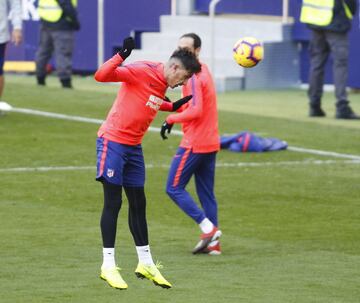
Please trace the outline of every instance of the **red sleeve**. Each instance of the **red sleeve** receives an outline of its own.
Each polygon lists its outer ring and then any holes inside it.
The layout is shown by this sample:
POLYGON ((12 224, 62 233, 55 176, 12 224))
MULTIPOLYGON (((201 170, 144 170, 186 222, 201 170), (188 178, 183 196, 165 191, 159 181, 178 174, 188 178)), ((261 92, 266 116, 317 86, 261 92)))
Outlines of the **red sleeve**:
POLYGON ((160 106, 159 110, 164 111, 171 112, 173 109, 173 103, 171 102, 163 101, 161 105, 160 106))
POLYGON ((201 83, 196 77, 197 76, 192 76, 191 81, 191 93, 194 97, 190 100, 186 109, 180 113, 174 114, 170 114, 166 119, 166 120, 169 124, 178 123, 182 123, 190 121, 198 118, 201 117, 203 109, 203 98, 202 94, 201 83))
POLYGON ((136 73, 129 68, 125 66, 118 66, 124 61, 119 54, 115 54, 115 55, 104 63, 96 72, 94 76, 95 80, 99 82, 127 82, 129 83, 137 81, 136 73))

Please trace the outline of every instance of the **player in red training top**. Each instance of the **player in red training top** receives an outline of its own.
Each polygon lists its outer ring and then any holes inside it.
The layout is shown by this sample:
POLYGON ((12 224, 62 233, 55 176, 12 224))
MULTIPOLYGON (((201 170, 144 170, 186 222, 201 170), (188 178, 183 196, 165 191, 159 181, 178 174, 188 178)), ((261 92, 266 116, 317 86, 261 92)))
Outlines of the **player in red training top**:
POLYGON ((135 273, 139 278, 147 278, 163 288, 170 288, 171 284, 163 277, 154 263, 150 251, 146 218, 146 200, 144 191, 145 175, 145 167, 141 144, 142 139, 150 124, 159 110, 174 111, 190 100, 191 95, 172 103, 164 100, 167 87, 173 88, 186 82, 193 74, 200 71, 201 66, 196 57, 189 51, 179 50, 175 51, 166 63, 140 61, 123 66, 119 66, 130 54, 135 45, 132 37, 124 40, 122 49, 115 55, 101 66, 94 76, 96 80, 102 82, 123 82, 115 101, 105 121, 98 131, 97 148, 97 180, 102 182, 104 193, 104 205, 100 222, 103 244, 103 260, 100 277, 108 282, 112 287, 120 289, 127 289, 127 284, 122 278, 115 262, 115 242, 118 216, 122 202, 122 188, 124 188, 129 204, 128 224, 134 240, 139 260, 135 273))
MULTIPOLYGON (((166 187, 166 192, 177 205, 198 224, 202 232, 200 240, 193 250, 193 254, 206 253, 213 255, 221 254, 219 239, 221 232, 218 228, 218 211, 217 202, 214 193, 214 184, 216 155, 220 148, 219 143, 218 121, 216 93, 212 77, 206 65, 201 63, 201 72, 191 77, 182 90, 183 95, 191 94, 194 98, 181 108, 181 113, 175 114, 170 114, 162 125, 161 136, 166 139, 166 130, 169 134, 174 123, 181 123, 184 135, 171 164, 166 187), (197 205, 185 188, 194 174, 197 194, 201 204, 201 208, 197 205)), ((191 51, 198 57, 201 49, 201 38, 193 32, 182 36, 179 40, 178 45, 179 49, 187 49, 191 51)))

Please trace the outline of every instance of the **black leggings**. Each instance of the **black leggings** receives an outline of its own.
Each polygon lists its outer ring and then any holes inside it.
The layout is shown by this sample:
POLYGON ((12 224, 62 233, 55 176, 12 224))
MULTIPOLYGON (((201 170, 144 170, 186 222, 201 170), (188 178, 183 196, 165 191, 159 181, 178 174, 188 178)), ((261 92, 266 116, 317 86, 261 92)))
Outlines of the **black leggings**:
MULTIPOLYGON (((104 248, 110 248, 115 247, 115 242, 118 216, 122 203, 122 186, 110 183, 105 180, 102 180, 104 195, 104 205, 101 217, 100 224, 104 248)), ((144 187, 124 187, 125 192, 129 202, 128 224, 136 246, 143 246, 148 245, 148 233, 146 217, 146 200, 144 191, 144 187)))

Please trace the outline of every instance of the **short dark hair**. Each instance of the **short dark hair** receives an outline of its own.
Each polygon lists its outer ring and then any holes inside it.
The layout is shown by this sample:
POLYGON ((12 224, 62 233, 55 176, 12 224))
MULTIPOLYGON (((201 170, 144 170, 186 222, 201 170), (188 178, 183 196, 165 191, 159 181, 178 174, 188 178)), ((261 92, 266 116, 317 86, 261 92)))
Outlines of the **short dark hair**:
POLYGON ((201 47, 201 40, 199 36, 197 34, 193 33, 188 33, 183 35, 182 34, 181 38, 192 38, 194 42, 193 47, 194 45, 194 49, 196 49, 200 47, 201 47))
POLYGON ((190 72, 192 74, 197 73, 201 71, 201 65, 197 58, 195 54, 190 51, 186 49, 182 48, 183 49, 178 49, 174 51, 170 58, 170 59, 175 58, 181 61, 181 62, 186 70, 190 72))

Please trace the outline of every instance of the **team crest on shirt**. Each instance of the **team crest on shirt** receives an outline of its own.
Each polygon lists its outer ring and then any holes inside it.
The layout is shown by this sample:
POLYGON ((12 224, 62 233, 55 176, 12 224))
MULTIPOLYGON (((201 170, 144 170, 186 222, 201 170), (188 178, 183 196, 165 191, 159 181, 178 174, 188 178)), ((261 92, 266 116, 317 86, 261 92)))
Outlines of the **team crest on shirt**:
POLYGON ((153 95, 150 95, 150 96, 146 104, 146 106, 148 106, 153 109, 157 111, 158 111, 163 101, 164 100, 160 98, 153 95))
POLYGON ((113 177, 115 173, 114 169, 107 169, 107 175, 110 179, 111 178, 113 177))

